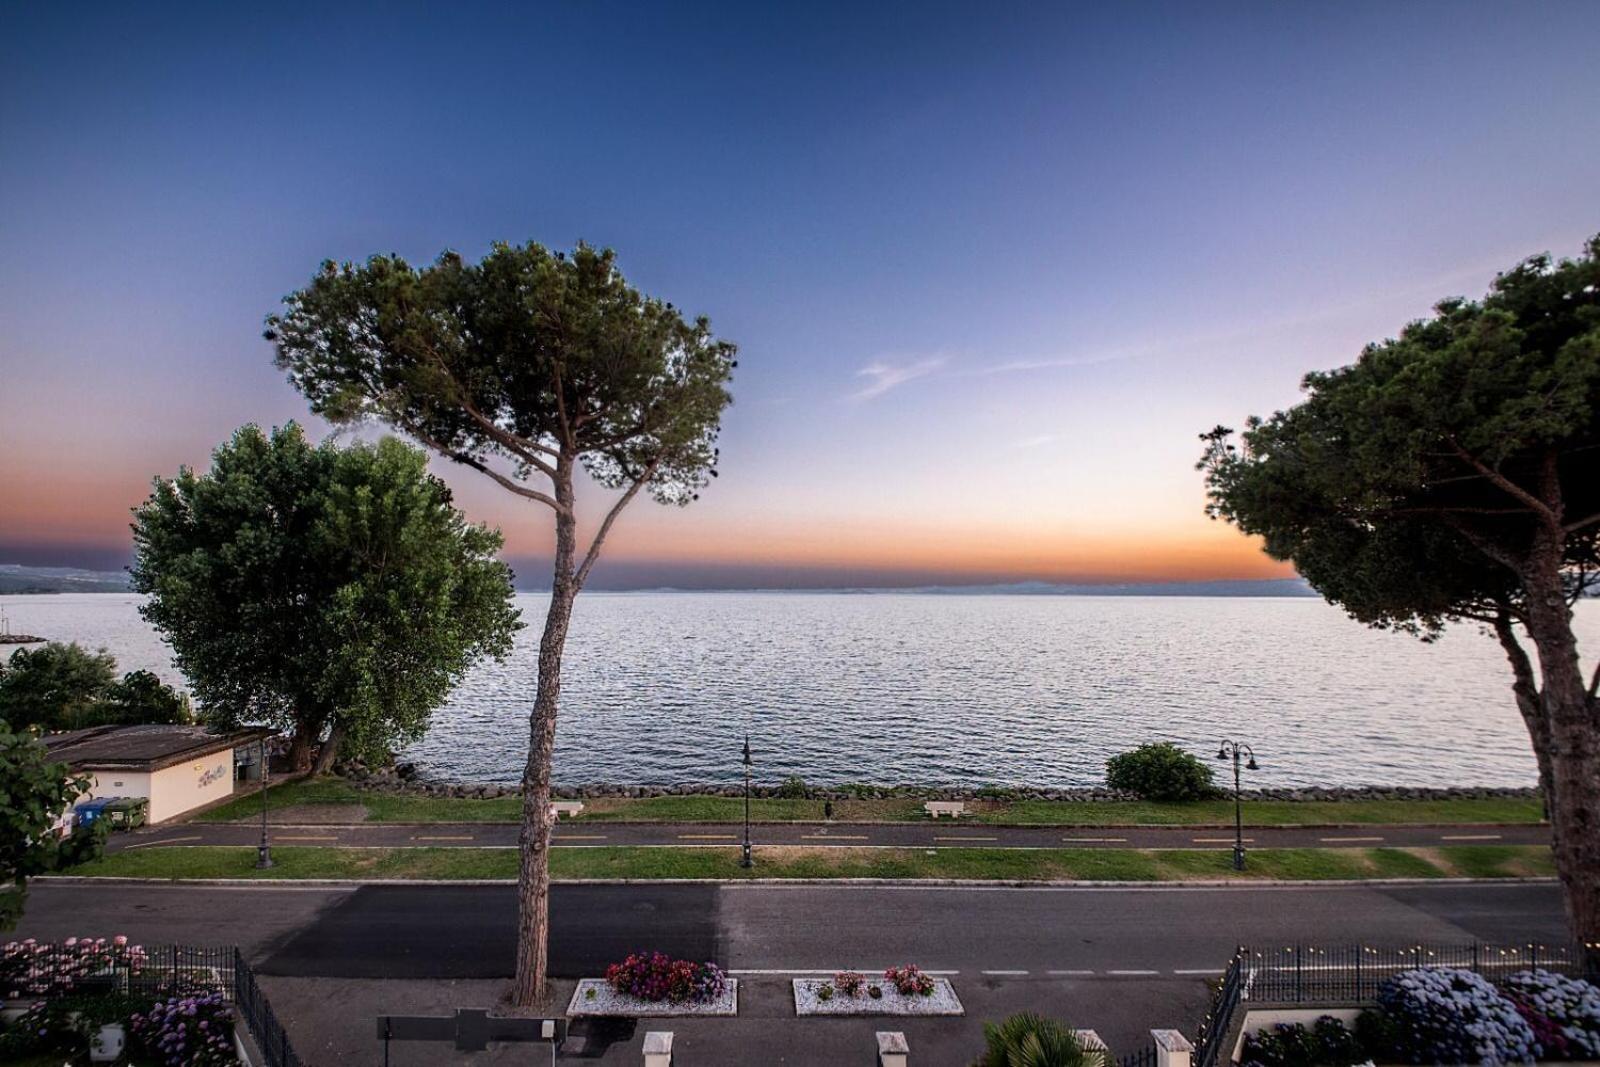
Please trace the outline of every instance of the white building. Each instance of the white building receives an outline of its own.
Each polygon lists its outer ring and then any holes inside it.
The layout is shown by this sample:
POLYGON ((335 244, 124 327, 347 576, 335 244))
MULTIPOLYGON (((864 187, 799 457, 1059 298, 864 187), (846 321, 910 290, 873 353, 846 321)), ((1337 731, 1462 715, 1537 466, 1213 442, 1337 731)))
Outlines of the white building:
POLYGON ((52 761, 67 763, 73 772, 93 775, 92 790, 78 801, 116 797, 141 797, 149 799, 148 821, 155 824, 231 797, 238 782, 259 780, 260 741, 271 733, 261 727, 216 734, 201 726, 150 724, 94 727, 44 736, 52 761))

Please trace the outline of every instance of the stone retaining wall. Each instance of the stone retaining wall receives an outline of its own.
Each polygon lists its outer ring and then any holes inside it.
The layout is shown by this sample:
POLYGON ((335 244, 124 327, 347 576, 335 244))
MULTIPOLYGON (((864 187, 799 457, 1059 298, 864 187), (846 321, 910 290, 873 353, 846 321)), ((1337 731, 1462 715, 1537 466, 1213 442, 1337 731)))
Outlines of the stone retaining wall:
MULTIPOLYGON (((853 784, 840 786, 807 786, 805 796, 817 800, 910 798, 929 800, 1036 800, 1082 802, 1140 799, 1133 794, 1101 787, 1058 788, 1038 787, 983 787, 967 788, 853 784)), ((1314 801, 1490 799, 1538 797, 1537 788, 1487 787, 1417 788, 1370 786, 1366 787, 1312 787, 1244 790, 1246 800, 1314 801)), ((346 779, 361 788, 423 796, 486 798, 520 795, 518 786, 428 781, 420 778, 411 766, 402 764, 397 767, 373 771, 357 766, 343 769, 346 779)), ((596 783, 553 787, 552 796, 558 799, 637 798, 685 795, 743 797, 743 785, 684 784, 667 786, 596 783)), ((752 785, 751 796, 763 798, 794 796, 792 788, 770 784, 752 785)))

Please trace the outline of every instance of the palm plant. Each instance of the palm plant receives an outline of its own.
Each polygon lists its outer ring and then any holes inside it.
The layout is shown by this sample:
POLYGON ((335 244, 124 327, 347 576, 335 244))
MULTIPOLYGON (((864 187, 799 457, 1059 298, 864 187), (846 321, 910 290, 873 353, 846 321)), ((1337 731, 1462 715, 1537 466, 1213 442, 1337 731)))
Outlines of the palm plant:
POLYGON ((999 1024, 985 1023, 986 1052, 974 1067, 1110 1067, 1111 1061, 1104 1051, 1086 1049, 1074 1031, 1058 1021, 1025 1011, 1011 1016, 999 1024))

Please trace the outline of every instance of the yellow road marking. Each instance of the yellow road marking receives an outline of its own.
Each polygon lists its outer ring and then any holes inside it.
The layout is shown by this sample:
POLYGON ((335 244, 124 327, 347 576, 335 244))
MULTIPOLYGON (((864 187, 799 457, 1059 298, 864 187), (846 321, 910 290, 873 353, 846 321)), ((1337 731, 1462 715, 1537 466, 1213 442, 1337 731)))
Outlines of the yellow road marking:
POLYGON ((854 840, 869 840, 869 835, 846 835, 824 834, 810 834, 808 835, 800 835, 803 840, 845 841, 854 840))
POLYGON ((180 842, 202 840, 200 835, 172 837, 152 841, 136 843, 127 845, 124 849, 131 849, 164 845, 180 842))

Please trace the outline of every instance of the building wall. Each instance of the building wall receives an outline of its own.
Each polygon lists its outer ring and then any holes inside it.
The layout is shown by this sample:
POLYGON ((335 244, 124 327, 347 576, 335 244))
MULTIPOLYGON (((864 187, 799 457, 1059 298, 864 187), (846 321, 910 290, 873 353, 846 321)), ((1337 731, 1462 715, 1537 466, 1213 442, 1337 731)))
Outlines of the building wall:
POLYGON ((205 804, 231 796, 233 789, 233 750, 224 750, 153 772, 94 771, 94 786, 86 799, 106 797, 147 797, 149 801, 149 821, 153 823, 170 819, 205 804))

